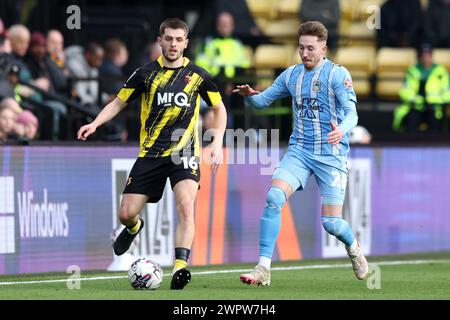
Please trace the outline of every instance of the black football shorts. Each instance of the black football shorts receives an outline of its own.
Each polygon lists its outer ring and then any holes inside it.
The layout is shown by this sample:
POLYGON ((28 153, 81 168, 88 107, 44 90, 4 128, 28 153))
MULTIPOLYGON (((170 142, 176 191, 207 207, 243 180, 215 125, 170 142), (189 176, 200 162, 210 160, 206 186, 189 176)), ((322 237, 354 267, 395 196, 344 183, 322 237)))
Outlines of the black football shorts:
POLYGON ((200 180, 200 174, 199 157, 185 157, 180 159, 179 164, 175 163, 169 155, 168 157, 154 158, 149 158, 139 157, 133 166, 126 183, 123 193, 143 194, 148 196, 149 200, 146 202, 154 203, 158 202, 162 196, 167 179, 169 177, 172 189, 180 181, 188 179, 196 181, 198 183, 200 180))

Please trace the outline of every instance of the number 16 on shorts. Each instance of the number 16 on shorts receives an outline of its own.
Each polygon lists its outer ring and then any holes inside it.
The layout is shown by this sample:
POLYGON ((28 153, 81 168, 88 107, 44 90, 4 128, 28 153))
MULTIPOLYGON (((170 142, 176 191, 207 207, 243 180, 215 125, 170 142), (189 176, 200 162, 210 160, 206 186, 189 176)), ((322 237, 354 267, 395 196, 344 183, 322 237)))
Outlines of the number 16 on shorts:
POLYGON ((186 169, 197 170, 199 165, 198 162, 198 158, 193 156, 194 157, 181 157, 181 159, 184 169, 186 169))

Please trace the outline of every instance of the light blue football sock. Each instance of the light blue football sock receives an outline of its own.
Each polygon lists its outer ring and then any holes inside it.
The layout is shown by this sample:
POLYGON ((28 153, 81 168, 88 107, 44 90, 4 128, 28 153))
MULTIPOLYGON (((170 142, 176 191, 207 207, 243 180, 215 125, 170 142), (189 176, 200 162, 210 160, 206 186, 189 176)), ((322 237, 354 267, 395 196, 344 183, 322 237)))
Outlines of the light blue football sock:
POLYGON ((281 227, 281 209, 286 201, 286 196, 283 190, 277 187, 271 187, 267 193, 266 202, 263 215, 260 222, 260 256, 267 257, 271 259, 276 241, 281 227))
POLYGON ((333 235, 342 242, 348 247, 349 247, 354 243, 355 239, 353 232, 350 226, 347 221, 346 221, 340 217, 330 216, 322 216, 321 218, 323 227, 329 234, 333 235))

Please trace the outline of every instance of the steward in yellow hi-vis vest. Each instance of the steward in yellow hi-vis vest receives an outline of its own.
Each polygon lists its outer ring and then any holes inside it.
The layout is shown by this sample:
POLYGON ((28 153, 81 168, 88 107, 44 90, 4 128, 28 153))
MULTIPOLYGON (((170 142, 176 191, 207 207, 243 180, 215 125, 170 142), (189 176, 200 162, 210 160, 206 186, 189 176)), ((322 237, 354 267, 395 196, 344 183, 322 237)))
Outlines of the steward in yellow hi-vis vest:
POLYGON ((439 132, 442 127, 442 120, 444 116, 444 105, 450 101, 449 80, 448 72, 445 67, 439 64, 432 63, 432 56, 431 47, 425 45, 421 48, 419 56, 420 62, 415 65, 410 67, 407 71, 403 88, 398 92, 403 103, 394 110, 393 129, 397 131, 417 132, 422 131, 439 132))
POLYGON ((213 77, 217 77, 222 73, 226 78, 231 79, 235 77, 236 73, 236 68, 250 68, 250 61, 247 55, 244 47, 240 40, 232 36, 234 28, 234 18, 229 12, 221 12, 217 18, 217 22, 216 26, 217 30, 217 35, 214 37, 208 37, 205 42, 204 47, 198 54, 195 63, 209 72, 213 77))
POLYGON ((230 37, 222 38, 218 37, 218 38, 207 39, 203 52, 199 54, 198 58, 196 60, 196 64, 204 68, 210 72, 213 77, 217 76, 222 71, 226 78, 233 78, 236 74, 236 68, 247 68, 250 66, 250 62, 245 54, 245 50, 242 44, 239 40, 230 37))
POLYGON ((141 97, 141 111, 140 148, 139 157, 151 157, 155 158, 170 156, 173 151, 177 151, 191 147, 194 155, 199 157, 199 139, 197 129, 200 105, 200 97, 210 106, 215 105, 221 101, 221 96, 211 77, 206 71, 190 62, 185 56, 183 64, 180 68, 171 68, 163 67, 161 55, 157 60, 140 68, 131 76, 118 94, 121 100, 128 103, 136 98, 141 97), (175 132, 178 128, 184 131, 175 132), (177 140, 173 141, 175 136, 177 140))

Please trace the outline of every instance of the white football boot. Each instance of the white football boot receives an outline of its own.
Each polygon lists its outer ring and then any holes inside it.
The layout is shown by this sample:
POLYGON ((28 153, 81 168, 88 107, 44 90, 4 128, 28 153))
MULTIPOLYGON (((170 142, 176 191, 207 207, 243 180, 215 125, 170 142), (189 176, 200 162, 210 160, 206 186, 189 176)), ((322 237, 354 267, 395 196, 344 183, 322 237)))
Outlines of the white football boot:
POLYGON ((361 249, 359 242, 357 242, 357 247, 352 252, 349 247, 346 247, 347 253, 351 261, 355 275, 359 280, 363 280, 367 277, 369 269, 368 267, 368 263, 361 249))
POLYGON ((260 265, 257 265, 251 273, 245 274, 240 275, 240 279, 243 283, 255 285, 269 286, 271 281, 270 270, 260 265))

